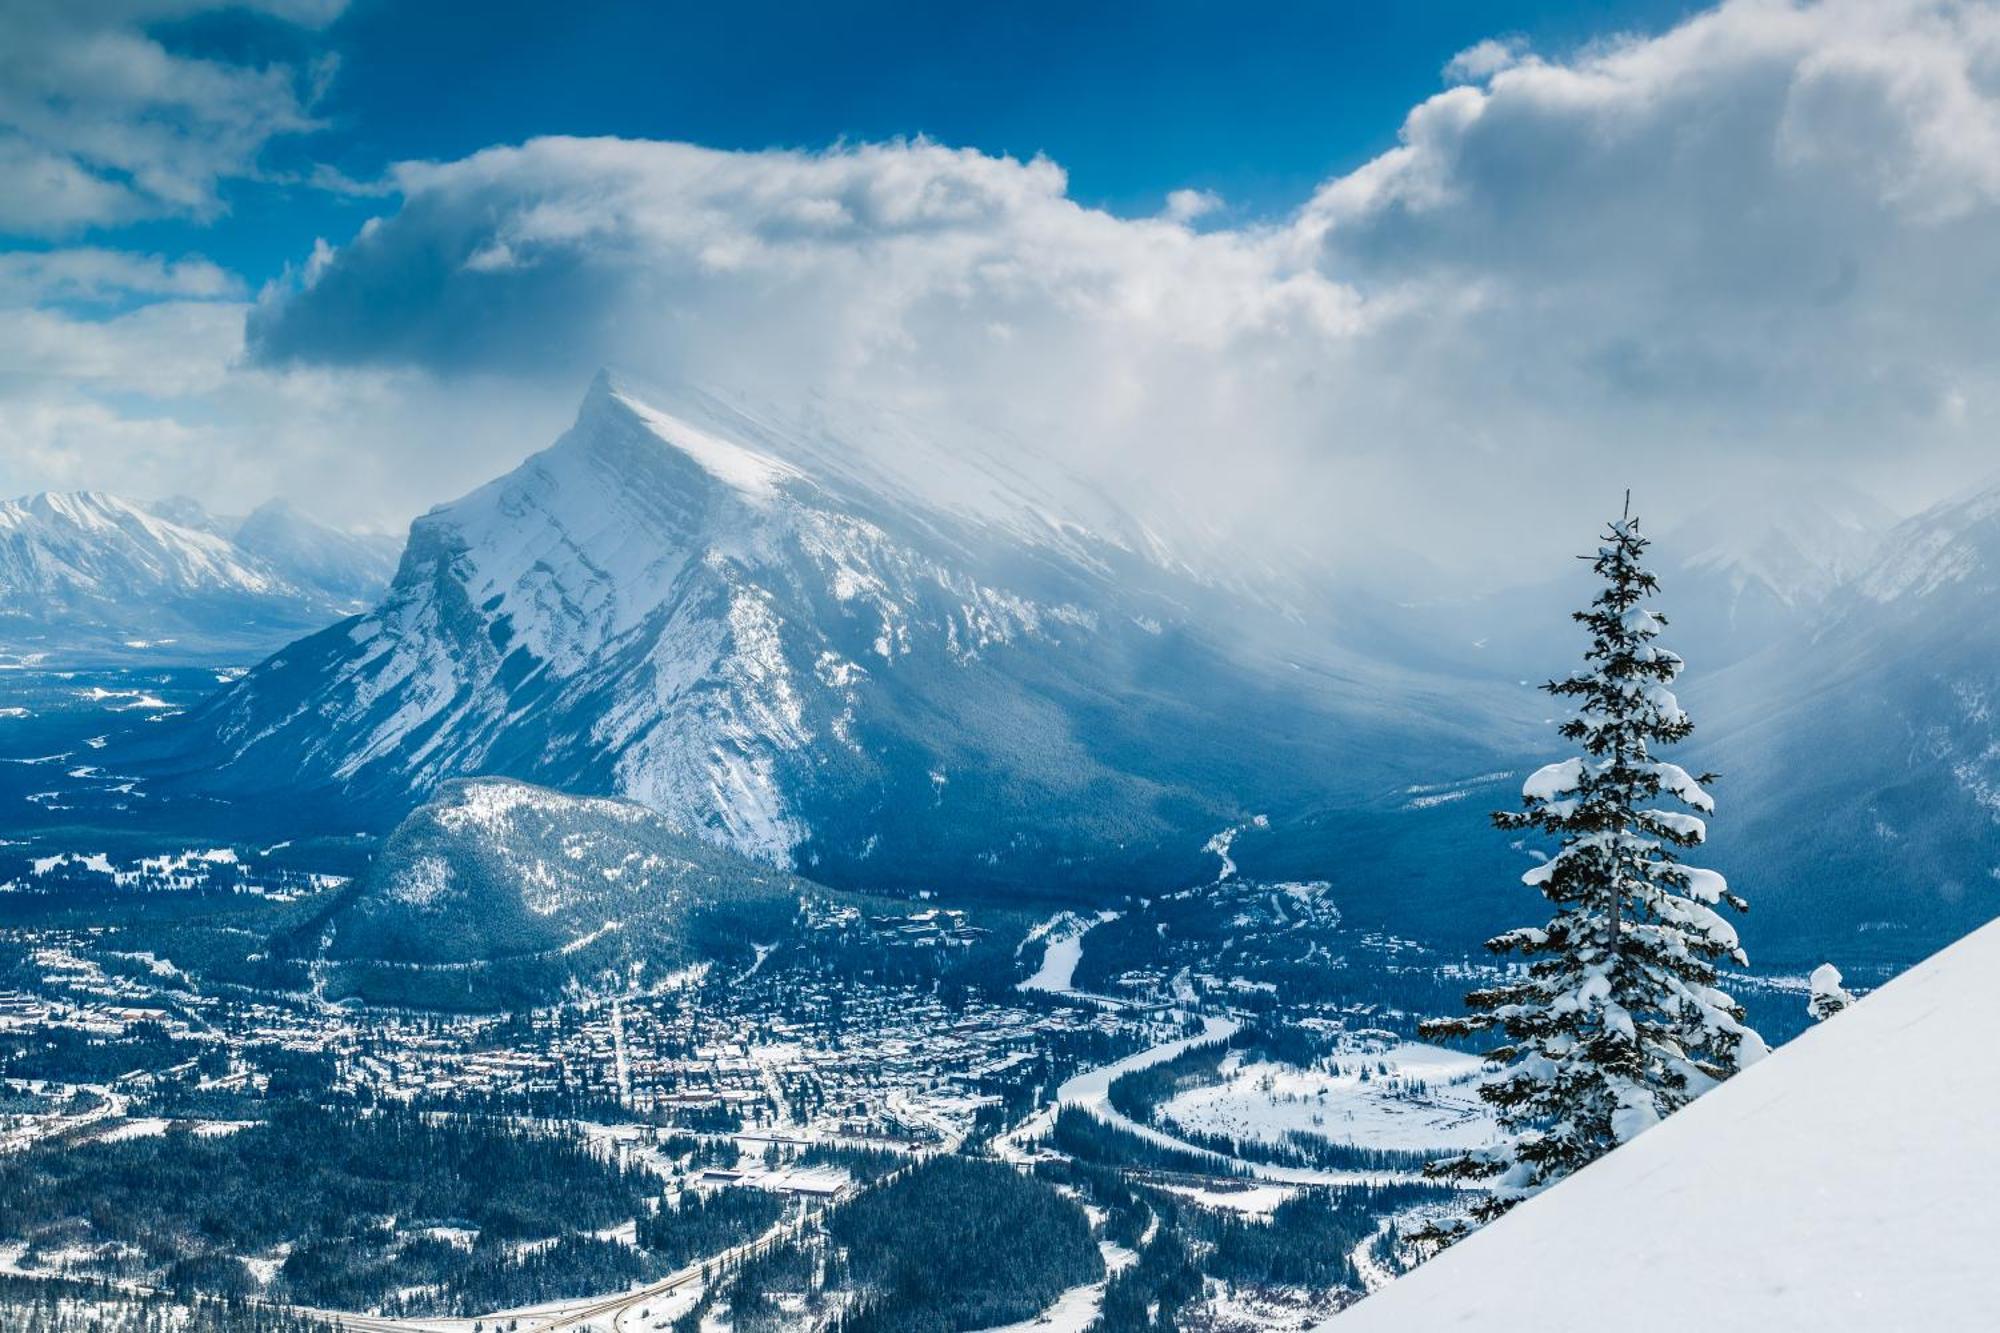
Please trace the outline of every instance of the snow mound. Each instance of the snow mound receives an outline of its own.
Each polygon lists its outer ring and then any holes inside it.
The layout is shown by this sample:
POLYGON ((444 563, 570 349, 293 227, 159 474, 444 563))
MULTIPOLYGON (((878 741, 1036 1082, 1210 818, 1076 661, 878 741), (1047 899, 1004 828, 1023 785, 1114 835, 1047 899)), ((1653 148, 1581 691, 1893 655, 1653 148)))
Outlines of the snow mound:
POLYGON ((2000 1174, 2000 1137, 1992 1133, 1992 1108, 2000 1094, 2000 1063, 1982 1029, 1995 974, 2000 974, 2000 923, 1986 926, 1783 1048, 1676 1115, 1314 1331, 1318 1333, 1428 1333, 1444 1329, 1664 1332, 1933 1330, 1991 1328, 1991 1258, 2000 1244, 2000 1212, 1990 1201, 2000 1174))

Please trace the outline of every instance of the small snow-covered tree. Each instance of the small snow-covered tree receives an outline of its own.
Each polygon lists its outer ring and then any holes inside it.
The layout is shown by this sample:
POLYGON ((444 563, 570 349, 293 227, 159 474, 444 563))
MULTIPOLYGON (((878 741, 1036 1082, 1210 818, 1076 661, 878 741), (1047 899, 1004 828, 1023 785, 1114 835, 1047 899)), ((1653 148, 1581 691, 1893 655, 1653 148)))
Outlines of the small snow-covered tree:
POLYGON ((1808 1014, 1816 1022, 1823 1021, 1851 1005, 1856 998, 1842 986, 1843 976, 1832 963, 1822 963, 1809 976, 1808 1014))
POLYGON ((1538 831, 1559 840, 1555 853, 1522 877, 1554 907, 1547 924, 1504 932, 1487 947, 1525 960, 1497 984, 1468 995, 1469 1016, 1426 1023, 1430 1035, 1465 1035, 1498 1030, 1505 1041, 1487 1055, 1504 1066, 1480 1088, 1509 1136, 1501 1145, 1432 1164, 1435 1177, 1490 1181, 1471 1214, 1486 1221, 1633 1137, 1766 1050, 1736 1001, 1717 987, 1719 961, 1746 962, 1735 932, 1714 905, 1747 910, 1719 873, 1682 864, 1676 852, 1702 843, 1713 802, 1699 779, 1650 751, 1687 738, 1693 726, 1670 688, 1682 669, 1682 659, 1653 642, 1667 622, 1645 604, 1659 592, 1656 579, 1640 561, 1649 543, 1629 512, 1610 525, 1592 561, 1603 586, 1588 609, 1572 615, 1592 636, 1584 669, 1543 688, 1574 706, 1559 729, 1582 753, 1534 772, 1522 786, 1523 808, 1493 816, 1500 829, 1538 831), (1659 808, 1664 797, 1685 809, 1659 808))

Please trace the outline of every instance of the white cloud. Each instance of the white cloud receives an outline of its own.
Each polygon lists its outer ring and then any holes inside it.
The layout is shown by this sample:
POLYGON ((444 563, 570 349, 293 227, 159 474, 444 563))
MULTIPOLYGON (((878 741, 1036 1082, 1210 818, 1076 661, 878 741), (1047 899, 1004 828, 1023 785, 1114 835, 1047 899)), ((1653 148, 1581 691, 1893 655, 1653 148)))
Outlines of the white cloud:
POLYGON ((438 448, 437 441, 471 437, 514 455, 546 442, 560 426, 564 408, 530 400, 506 382, 440 385, 419 371, 267 369, 244 363, 244 327, 251 308, 239 279, 201 257, 163 258, 95 248, 0 253, 0 496, 42 489, 99 488, 148 499, 191 492, 225 512, 243 512, 277 493, 308 501, 347 521, 398 531, 424 498, 455 494, 487 478, 494 455, 438 448))
POLYGON ((136 296, 208 299, 241 295, 244 286, 236 276, 200 256, 188 256, 175 260, 128 251, 91 247, 53 250, 0 252, 0 304, 31 304, 50 301, 107 301, 136 296))
MULTIPOLYGON (((1988 295, 2000 281, 2000 12, 1988 3, 1737 0, 1657 37, 1610 40, 1562 61, 1497 43, 1453 62, 1459 84, 1412 108, 1395 149, 1322 187, 1292 215, 1257 224, 1187 226, 1208 204, 1189 192, 1155 218, 1121 218, 1074 202, 1061 169, 916 141, 807 152, 723 153, 675 143, 550 138, 394 171, 401 205, 340 248, 316 251, 297 290, 268 292, 249 316, 250 367, 225 364, 218 396, 268 432, 293 489, 366 503, 364 478, 415 510, 543 443, 601 362, 727 386, 788 407, 891 419, 947 440, 1028 442, 1184 529, 1361 546, 1400 542, 1495 573, 1492 549, 1566 548, 1589 513, 1632 484, 1657 512, 1827 471, 1912 502, 1985 471, 2000 417, 2000 335, 1988 295)), ((217 448, 255 473, 248 424, 217 448)))
POLYGON ((242 346, 243 308, 223 303, 165 301, 148 304, 107 319, 81 319, 49 307, 12 310, 0 324, 0 360, 16 379, 36 379, 99 387, 109 392, 190 399, 216 391, 242 346))
POLYGON ((1168 194, 1163 216, 1171 221, 1184 224, 1190 223, 1221 208, 1224 202, 1220 196, 1212 191, 1192 189, 1177 189, 1168 194))
POLYGON ((1482 82, 1499 72, 1520 63, 1526 56, 1526 45, 1519 39, 1498 39, 1489 37, 1455 54, 1443 69, 1443 77, 1449 82, 1482 82))
POLYGON ((1610 44, 1567 64, 1528 62, 1496 72, 1485 88, 1455 87, 1412 111, 1399 148, 1318 192, 1297 223, 1324 248, 1324 266, 1375 298, 1404 292, 1424 325, 1383 335, 1435 394, 1413 404, 1404 428, 1449 439, 1490 435, 1524 466, 1563 466, 1594 448, 1649 481, 1629 459, 1643 449, 1660 461, 1647 469, 1719 467, 1741 458, 1887 473, 1892 452, 1905 486, 1950 483, 1979 470, 2000 419, 1999 336, 1986 294, 2000 274, 2000 135, 2000 12, 1988 5, 1849 2, 1797 5, 1748 0, 1710 12, 1657 39, 1610 44))
MULTIPOLYGON (((544 383, 553 397, 571 400, 600 363, 727 388, 782 405, 845 403, 846 414, 922 421, 935 436, 974 448, 971 433, 1049 444, 1114 489, 1146 484, 1189 525, 1271 482, 1285 450, 1236 448, 1289 407, 1293 376, 1313 371, 1299 354, 1351 336, 1368 312, 1282 230, 1195 232, 1183 224, 1193 200, 1178 215, 1128 221, 1075 203, 1055 163, 1007 160, 923 142, 856 146, 824 152, 725 153, 672 143, 547 138, 445 164, 408 164, 398 171, 403 208, 319 264, 310 289, 272 298, 252 319, 252 341, 267 364, 419 366, 446 376, 477 369, 544 383)), ((1288 426, 1282 436, 1302 447, 1309 433, 1288 426)))
POLYGON ((192 493, 220 512, 242 513, 274 495, 287 495, 341 521, 396 532, 431 498, 457 494, 488 478, 495 454, 446 446, 471 439, 513 458, 552 439, 572 404, 554 405, 503 380, 440 385, 421 372, 268 370, 242 364, 242 334, 246 304, 167 301, 108 318, 85 319, 49 310, 13 311, 0 318, 0 439, 0 496, 46 489, 105 489, 144 499, 192 493))
POLYGON ((217 0, 12 0, 0 10, 0 232, 59 235, 92 225, 114 225, 157 216, 213 217, 220 209, 219 182, 255 173, 259 152, 272 138, 313 128, 309 105, 324 67, 301 71, 278 65, 253 67, 175 54, 149 33, 149 26, 217 9, 252 8, 289 22, 318 26, 337 16, 345 0, 274 0, 235 6, 217 0))

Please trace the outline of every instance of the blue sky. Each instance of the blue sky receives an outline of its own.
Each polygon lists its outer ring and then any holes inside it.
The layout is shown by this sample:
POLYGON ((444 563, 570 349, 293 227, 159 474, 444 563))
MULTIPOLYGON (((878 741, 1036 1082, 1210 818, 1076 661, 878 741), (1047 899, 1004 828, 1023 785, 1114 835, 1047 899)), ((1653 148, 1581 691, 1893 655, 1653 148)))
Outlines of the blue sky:
POLYGON ((503 471, 559 433, 600 364, 840 423, 857 436, 917 431, 945 449, 1050 454, 1154 523, 1343 559, 1440 528, 1456 535, 1436 560, 1491 574, 1495 547, 1563 549, 1564 519, 1636 484, 1667 520, 1726 505, 1757 513, 1801 489, 1867 491, 1904 512, 1964 490, 1988 475, 2000 403, 2000 4, 1993 0, 1724 0, 1710 8, 1671 3, 925 5, 392 4, 370 0, 9 0, 0 29, 0 493, 101 486, 151 498, 183 491, 235 512, 280 493, 336 521, 386 528, 503 471))
MULTIPOLYGON (((357 181, 374 181, 396 160, 447 159, 544 134, 619 135, 751 150, 919 136, 1021 158, 1044 154, 1065 166, 1075 199, 1122 213, 1151 213, 1174 188, 1214 190, 1238 217, 1284 213, 1322 181, 1392 146, 1404 111, 1438 89, 1445 61, 1483 39, 1513 37, 1553 54, 1623 31, 1658 31, 1697 8, 1680 0, 1526 3, 1503 0, 1426 0, 1422 3, 1197 3, 821 4, 549 3, 545 0, 494 0, 471 19, 463 5, 362 0, 320 32, 235 10, 159 26, 155 30, 174 51, 247 63, 339 59, 315 110, 325 129, 272 140, 263 156, 268 168, 306 173, 322 163, 357 181)), ((236 180, 224 188, 229 214, 199 227, 169 222, 125 230, 119 244, 199 250, 257 283, 300 261, 317 235, 339 242, 379 208, 376 200, 298 186, 236 180)))

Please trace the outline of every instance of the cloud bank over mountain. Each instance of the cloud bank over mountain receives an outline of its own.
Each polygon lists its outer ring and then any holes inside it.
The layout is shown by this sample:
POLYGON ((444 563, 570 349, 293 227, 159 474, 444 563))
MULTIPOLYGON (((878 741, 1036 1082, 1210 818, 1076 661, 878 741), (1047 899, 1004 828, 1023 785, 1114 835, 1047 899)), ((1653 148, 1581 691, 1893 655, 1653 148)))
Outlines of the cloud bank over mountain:
MULTIPOLYGON (((162 327, 127 328, 133 365, 163 343, 206 359, 228 423, 163 414, 228 457, 250 452, 242 420, 276 421, 286 442, 268 462, 332 504, 380 521, 386 494, 407 513, 508 465, 542 439, 598 365, 727 388, 789 415, 872 412, 940 437, 1014 438, 1056 454, 1173 530, 1346 556, 1396 543, 1469 567, 1528 530, 1566 547, 1576 507, 1599 508, 1631 484, 1668 518, 1722 493, 1777 491, 1810 467, 1912 508, 1977 479, 2000 415, 2000 336, 1983 299, 2000 268, 2000 11, 1987 4, 1733 1, 1657 36, 1610 39, 1560 60, 1496 39, 1450 61, 1442 90, 1409 111, 1394 148, 1325 183, 1288 215, 1246 221, 1200 192, 1177 192, 1154 217, 1121 216, 1077 202, 1060 167, 919 140, 745 153, 633 139, 552 137, 391 169, 389 210, 255 299, 170 300, 162 327)), ((58 347, 73 313, 18 336, 58 347)), ((52 469, 74 454, 73 434, 40 446, 52 469)))

